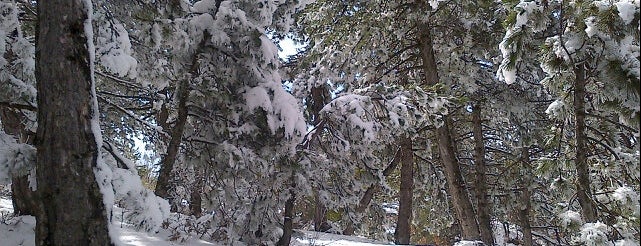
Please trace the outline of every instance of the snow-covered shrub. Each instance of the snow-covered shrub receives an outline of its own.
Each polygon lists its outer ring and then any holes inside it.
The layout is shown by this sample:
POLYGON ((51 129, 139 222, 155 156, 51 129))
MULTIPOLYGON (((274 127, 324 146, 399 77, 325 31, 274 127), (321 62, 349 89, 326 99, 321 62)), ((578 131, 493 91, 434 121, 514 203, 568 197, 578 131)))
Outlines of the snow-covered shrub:
POLYGON ((36 161, 36 150, 33 146, 26 144, 18 144, 13 137, 4 133, 1 129, 0 132, 0 184, 7 184, 11 182, 11 176, 19 176, 28 174, 31 169, 35 167, 36 161))

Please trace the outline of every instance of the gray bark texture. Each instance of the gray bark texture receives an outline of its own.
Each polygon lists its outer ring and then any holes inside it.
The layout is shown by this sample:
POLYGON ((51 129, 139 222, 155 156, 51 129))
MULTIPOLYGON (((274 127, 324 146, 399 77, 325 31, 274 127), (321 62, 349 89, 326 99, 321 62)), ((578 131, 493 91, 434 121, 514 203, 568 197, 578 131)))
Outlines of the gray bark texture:
POLYGON ((42 210, 36 214, 36 245, 112 245, 108 230, 108 221, 103 199, 94 173, 97 163, 99 152, 92 126, 93 113, 91 61, 84 25, 88 18, 87 8, 82 0, 49 0, 38 2, 38 26, 36 46, 36 68, 38 112, 38 124, 36 144, 37 150, 37 191, 42 203, 42 210))
POLYGON ((529 158, 529 147, 522 147, 521 151, 521 155, 523 167, 527 174, 522 177, 522 185, 521 200, 524 204, 518 211, 521 229, 523 234, 523 246, 533 246, 532 229, 530 221, 531 202, 531 196, 530 187, 532 183, 532 171, 529 158))

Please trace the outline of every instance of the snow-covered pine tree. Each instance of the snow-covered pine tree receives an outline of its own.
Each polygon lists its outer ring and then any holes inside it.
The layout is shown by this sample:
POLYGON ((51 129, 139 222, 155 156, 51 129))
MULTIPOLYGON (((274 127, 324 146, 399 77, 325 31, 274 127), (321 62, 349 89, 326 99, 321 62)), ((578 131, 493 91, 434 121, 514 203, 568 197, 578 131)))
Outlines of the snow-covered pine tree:
MULTIPOLYGON (((540 64, 547 76, 540 82, 559 98, 550 104, 546 112, 562 126, 558 128, 556 138, 569 147, 560 149, 554 163, 562 169, 572 167, 577 179, 573 181, 576 185, 570 195, 576 194, 578 203, 568 203, 558 211, 560 220, 572 222, 563 224, 576 226, 567 229, 579 231, 574 241, 587 243, 589 233, 596 233, 604 241, 638 242, 638 227, 630 226, 631 221, 638 221, 638 214, 630 213, 638 203, 638 199, 622 198, 639 192, 638 182, 639 172, 631 169, 639 166, 639 162, 630 158, 638 155, 639 123, 639 28, 639 1, 606 1, 554 2, 522 1, 513 3, 513 10, 507 20, 508 29, 501 47, 504 57, 500 73, 508 83, 513 82, 516 74, 523 73, 518 66, 533 61, 520 58, 529 52, 528 43, 539 42, 541 48, 538 52, 540 64), (580 210, 581 217, 576 221, 575 210, 580 210), (621 205, 623 199, 626 206, 614 208, 614 204, 621 205), (536 41, 535 36, 542 36, 546 39, 536 41), (626 190, 626 195, 621 195, 621 190, 626 190)), ((560 181, 554 185, 559 188, 560 181)))

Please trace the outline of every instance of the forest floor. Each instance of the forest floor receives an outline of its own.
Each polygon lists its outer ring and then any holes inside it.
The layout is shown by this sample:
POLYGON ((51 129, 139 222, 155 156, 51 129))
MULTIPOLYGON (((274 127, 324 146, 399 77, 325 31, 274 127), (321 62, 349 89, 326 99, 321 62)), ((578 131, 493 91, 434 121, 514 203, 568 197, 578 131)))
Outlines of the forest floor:
MULTIPOLYGON (((35 237, 34 229, 36 224, 34 216, 12 216, 13 210, 11 198, 0 196, 0 246, 33 246, 35 237)), ((171 233, 162 229, 159 233, 150 233, 142 231, 138 231, 116 219, 112 228, 116 228, 112 233, 117 239, 116 245, 123 246, 162 246, 185 245, 202 246, 219 245, 194 238, 182 243, 169 240, 171 233)), ((322 245, 327 246, 373 246, 377 245, 392 244, 359 237, 307 231, 297 231, 291 243, 292 246, 322 245)))

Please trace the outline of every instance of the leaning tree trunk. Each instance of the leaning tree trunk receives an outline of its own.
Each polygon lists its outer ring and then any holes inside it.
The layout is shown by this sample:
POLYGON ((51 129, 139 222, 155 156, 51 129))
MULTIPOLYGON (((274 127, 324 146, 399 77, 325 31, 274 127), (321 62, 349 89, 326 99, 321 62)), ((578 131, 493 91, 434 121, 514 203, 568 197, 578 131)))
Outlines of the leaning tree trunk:
MULTIPOLYGON (((355 210, 355 213, 362 214, 368 208, 370 203, 374 196, 375 192, 380 188, 378 184, 371 184, 365 192, 361 198, 358 205, 355 210)), ((398 164, 401 157, 401 149, 399 149, 393 158, 388 165, 383 171, 383 176, 388 177, 396 168, 398 164)), ((342 231, 344 235, 353 235, 355 231, 354 224, 350 221, 346 228, 342 231)))
POLYGON ((154 193, 158 196, 169 200, 173 208, 173 203, 169 196, 169 191, 171 187, 170 179, 173 168, 178 156, 188 115, 187 101, 190 93, 188 80, 184 79, 181 82, 177 97, 178 101, 178 116, 172 130, 169 143, 167 147, 167 151, 164 157, 162 158, 158 177, 154 193))
POLYGON ((412 140, 408 137, 402 137, 400 142, 401 170, 400 179, 401 179, 399 195, 399 207, 395 233, 395 244, 410 244, 411 229, 412 211, 413 179, 414 174, 413 167, 414 165, 412 145, 412 140))
MULTIPOLYGON (((479 230, 471 201, 464 181, 461 173, 460 166, 456 157, 456 153, 450 131, 451 124, 448 116, 444 116, 444 124, 436 129, 437 141, 440 157, 444 170, 452 205, 457 219, 461 228, 462 235, 462 239, 467 240, 475 240, 480 239, 479 230)), ((427 85, 437 85, 440 81, 433 46, 430 27, 424 26, 419 33, 419 42, 424 74, 427 85)))
POLYGON ((472 117, 474 144, 474 157, 476 177, 475 180, 475 191, 477 207, 477 217, 481 239, 487 245, 493 245, 493 238, 490 214, 490 205, 487 198, 486 166, 485 161, 485 149, 483 132, 482 127, 482 123, 481 108, 478 102, 473 106, 472 117))
POLYGON ((585 65, 583 63, 575 66, 574 71, 576 77, 574 85, 575 89, 574 98, 575 122, 575 127, 576 147, 575 151, 576 157, 575 163, 577 175, 577 197, 582 210, 582 215, 586 222, 595 222, 597 219, 597 212, 591 197, 589 170, 587 159, 587 141, 585 119, 586 115, 585 106, 586 89, 585 91, 586 79, 586 74, 585 65))
MULTIPOLYGON (((12 204, 14 209, 14 214, 19 215, 34 215, 35 217, 38 207, 38 200, 35 191, 31 190, 28 179, 28 174, 24 174, 26 175, 14 176, 11 179, 12 204)), ((25 130, 25 127, 22 123, 24 116, 18 111, 7 108, 2 108, 0 111, 0 118, 5 132, 15 137, 19 143, 33 144, 33 137, 29 137, 30 133, 25 130)))
POLYGON ((98 165, 99 155, 97 129, 93 121, 99 117, 94 103, 93 92, 92 58, 89 50, 92 33, 86 33, 91 22, 88 11, 93 7, 85 5, 91 1, 77 0, 49 0, 38 2, 38 27, 36 49, 36 70, 38 111, 37 148, 37 191, 42 203, 42 211, 37 214, 36 235, 36 245, 111 245, 108 227, 108 221, 103 198, 94 171, 98 165))

